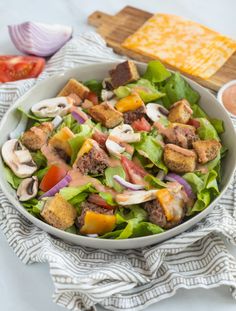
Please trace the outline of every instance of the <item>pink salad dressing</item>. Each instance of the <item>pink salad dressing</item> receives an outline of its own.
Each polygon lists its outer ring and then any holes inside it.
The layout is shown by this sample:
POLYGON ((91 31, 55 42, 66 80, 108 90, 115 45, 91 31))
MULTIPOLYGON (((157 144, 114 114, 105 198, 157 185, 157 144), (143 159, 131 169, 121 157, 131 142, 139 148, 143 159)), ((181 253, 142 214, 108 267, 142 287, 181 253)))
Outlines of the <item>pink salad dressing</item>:
POLYGON ((222 100, 223 104, 227 110, 231 113, 236 116, 236 83, 232 85, 225 89, 222 96, 222 100))

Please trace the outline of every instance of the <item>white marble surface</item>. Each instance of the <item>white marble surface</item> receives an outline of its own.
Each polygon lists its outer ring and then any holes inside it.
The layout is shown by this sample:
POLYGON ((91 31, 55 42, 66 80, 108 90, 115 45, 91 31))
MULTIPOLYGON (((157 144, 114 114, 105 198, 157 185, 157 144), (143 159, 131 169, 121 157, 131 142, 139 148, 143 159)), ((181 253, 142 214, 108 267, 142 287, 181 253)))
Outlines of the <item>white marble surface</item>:
MULTIPOLYGON (((171 13, 184 16, 204 24, 232 37, 236 38, 236 26, 235 22, 236 0, 147 0, 55 0, 0 0, 0 54, 13 54, 17 52, 9 39, 6 25, 31 20, 52 23, 60 23, 69 24, 74 27, 74 33, 83 32, 92 28, 88 26, 86 22, 87 16, 97 9, 112 14, 116 13, 120 9, 129 4, 153 12, 160 12, 171 13)), ((47 264, 38 264, 26 266, 21 263, 8 245, 2 233, 0 231, 0 295, 1 299, 0 310, 9 311, 61 311, 66 309, 59 307, 52 302, 51 296, 53 292, 53 288, 48 269, 47 264)), ((170 311, 179 310, 186 311, 191 308, 191 311, 202 311, 209 310, 210 306, 215 311, 227 310, 228 311, 235 311, 236 303, 231 297, 229 288, 223 287, 207 290, 202 289, 188 290, 179 290, 176 295, 169 299, 160 302, 148 308, 147 311, 152 311, 157 310, 162 311, 166 310, 170 311)), ((236 256, 236 248, 230 247, 231 252, 236 256)))

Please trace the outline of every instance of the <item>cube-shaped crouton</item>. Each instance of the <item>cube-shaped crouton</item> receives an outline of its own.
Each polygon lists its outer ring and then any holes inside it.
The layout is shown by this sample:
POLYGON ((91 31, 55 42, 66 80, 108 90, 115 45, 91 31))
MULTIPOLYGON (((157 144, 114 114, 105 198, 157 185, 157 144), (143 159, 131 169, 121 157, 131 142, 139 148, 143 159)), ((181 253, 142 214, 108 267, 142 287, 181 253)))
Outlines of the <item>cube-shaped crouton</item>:
POLYGON ((68 96, 71 94, 75 94, 81 98, 84 99, 88 92, 90 91, 88 87, 87 87, 81 83, 74 79, 70 79, 60 92, 58 95, 59 96, 68 96))
POLYGON ((221 147, 221 145, 219 142, 219 141, 212 139, 214 140, 200 140, 193 143, 193 147, 198 156, 198 162, 203 164, 216 158, 216 157, 220 151, 221 147))
POLYGON ((172 144, 167 144, 164 149, 164 162, 169 169, 170 170, 177 173, 183 173, 192 172, 195 170, 197 157, 195 152, 192 150, 185 149, 176 145, 172 144))
POLYGON ((116 126, 122 122, 123 121, 123 117, 122 113, 113 108, 111 105, 106 102, 104 102, 102 103, 94 106, 88 109, 88 112, 95 121, 99 122, 104 126, 108 128, 112 128, 116 126))
POLYGON ((185 99, 182 99, 171 106, 168 118, 170 122, 182 123, 184 124, 188 122, 190 118, 193 113, 192 108, 191 110, 189 102, 185 99))
POLYGON ((73 225, 77 215, 76 209, 69 203, 63 198, 63 196, 58 193, 53 197, 48 199, 43 208, 41 215, 46 222, 56 228, 64 230, 72 226, 73 225))
POLYGON ((125 62, 118 64, 115 69, 109 71, 111 78, 112 86, 115 88, 137 80, 140 78, 136 65, 133 61, 125 61, 125 62))

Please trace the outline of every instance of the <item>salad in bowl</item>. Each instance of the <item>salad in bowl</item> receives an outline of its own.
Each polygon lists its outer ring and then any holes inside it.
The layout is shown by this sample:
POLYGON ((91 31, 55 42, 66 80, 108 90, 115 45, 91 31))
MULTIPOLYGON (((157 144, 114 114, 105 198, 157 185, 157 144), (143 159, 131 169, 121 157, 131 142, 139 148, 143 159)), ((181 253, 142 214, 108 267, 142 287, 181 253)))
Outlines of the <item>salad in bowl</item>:
POLYGON ((18 107, 28 125, 23 132, 19 124, 2 146, 1 151, 6 179, 15 190, 19 201, 30 214, 55 228, 78 235, 102 239, 126 239, 159 234, 178 226, 204 210, 220 194, 221 172, 221 161, 227 150, 221 140, 221 135, 224 131, 223 121, 207 115, 198 103, 200 96, 179 73, 171 73, 158 61, 149 62, 145 71, 141 76, 135 63, 131 61, 126 61, 117 65, 101 80, 94 79, 85 81, 71 78, 53 98, 45 98, 38 102, 32 102, 30 111, 25 111, 22 107, 18 107))

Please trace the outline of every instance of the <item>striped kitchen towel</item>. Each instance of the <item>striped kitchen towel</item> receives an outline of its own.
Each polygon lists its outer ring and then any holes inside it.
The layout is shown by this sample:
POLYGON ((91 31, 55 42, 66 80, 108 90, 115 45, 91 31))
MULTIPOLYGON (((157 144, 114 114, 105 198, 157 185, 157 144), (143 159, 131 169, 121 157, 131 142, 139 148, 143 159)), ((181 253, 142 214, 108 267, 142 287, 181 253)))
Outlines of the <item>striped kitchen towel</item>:
MULTIPOLYGON (((223 241, 223 236, 231 243, 236 244, 236 180, 234 180, 222 199, 207 217, 192 228, 176 237, 157 245, 136 250, 112 251, 75 246, 64 242, 49 235, 33 225, 21 215, 0 191, 0 225, 10 245, 14 250, 17 256, 26 264, 37 262, 49 262, 50 271, 55 287, 53 299, 56 303, 71 310, 95 310, 97 303, 110 310, 141 310, 149 305, 171 296, 180 288, 194 288, 199 287, 210 288, 222 285, 227 285, 231 288, 233 297, 236 298, 236 261, 228 251, 223 241)), ((55 55, 49 61, 45 71, 37 80, 33 79, 0 85, 0 113, 1 117, 12 103, 39 80, 80 64, 96 62, 103 62, 120 58, 107 48, 102 38, 94 33, 85 33, 71 40, 55 55)))

